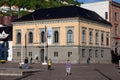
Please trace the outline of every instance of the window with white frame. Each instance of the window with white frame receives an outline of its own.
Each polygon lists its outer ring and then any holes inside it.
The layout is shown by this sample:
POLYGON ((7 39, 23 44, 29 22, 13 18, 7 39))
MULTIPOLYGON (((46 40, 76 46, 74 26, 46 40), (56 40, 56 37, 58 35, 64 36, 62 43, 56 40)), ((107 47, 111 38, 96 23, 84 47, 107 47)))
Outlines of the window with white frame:
POLYGON ((82 28, 82 43, 85 43, 86 41, 86 28, 82 28))
POLYGON ((89 44, 92 44, 93 42, 93 30, 91 29, 89 29, 89 44))
POLYGON ((70 28, 67 32, 67 42, 69 43, 73 43, 73 32, 70 28))
POLYGON ((54 52, 54 57, 58 57, 58 52, 54 52))
POLYGON ((59 32, 58 31, 54 31, 54 43, 58 43, 59 41, 59 32))
POLYGON ((118 27, 119 26, 115 25, 114 34, 116 38, 118 35, 118 27))
POLYGON ((101 45, 104 45, 104 32, 101 32, 101 45))
POLYGON ((32 56, 32 52, 29 52, 29 56, 32 56))
POLYGON ((99 33, 100 32, 96 31, 95 36, 95 42, 97 46, 99 43, 99 33))
POLYGON ((85 49, 82 49, 82 57, 85 57, 85 49))
POLYGON ((117 21, 119 16, 118 17, 118 13, 116 11, 114 14, 114 20, 117 21))
POLYGON ((19 32, 17 32, 17 36, 16 34, 17 39, 16 43, 19 44, 21 44, 21 33, 19 32))
POLYGON ((68 57, 72 57, 72 52, 68 52, 68 57))
POLYGON ((34 33, 30 32, 28 34, 28 41, 29 43, 33 43, 33 34, 34 33))
POLYGON ((109 46, 109 33, 106 33, 106 46, 109 46))

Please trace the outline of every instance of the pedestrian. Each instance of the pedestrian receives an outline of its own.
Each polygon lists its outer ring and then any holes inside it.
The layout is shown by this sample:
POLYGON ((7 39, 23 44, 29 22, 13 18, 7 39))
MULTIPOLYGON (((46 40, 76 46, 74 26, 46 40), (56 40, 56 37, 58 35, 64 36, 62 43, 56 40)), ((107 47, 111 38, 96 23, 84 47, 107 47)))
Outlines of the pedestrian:
POLYGON ((28 58, 26 57, 24 61, 25 69, 28 69, 29 68, 28 63, 28 58))
POLYGON ((48 70, 51 70, 52 62, 51 58, 50 60, 49 58, 47 63, 48 67, 48 70))
POLYGON ((22 62, 20 60, 19 65, 19 69, 22 69, 22 62))
POLYGON ((66 76, 71 75, 71 64, 70 60, 67 60, 66 65, 66 76))
POLYGON ((90 64, 90 57, 88 57, 87 62, 87 64, 90 64))
POLYGON ((32 64, 32 60, 33 60, 31 56, 30 60, 30 64, 32 64))

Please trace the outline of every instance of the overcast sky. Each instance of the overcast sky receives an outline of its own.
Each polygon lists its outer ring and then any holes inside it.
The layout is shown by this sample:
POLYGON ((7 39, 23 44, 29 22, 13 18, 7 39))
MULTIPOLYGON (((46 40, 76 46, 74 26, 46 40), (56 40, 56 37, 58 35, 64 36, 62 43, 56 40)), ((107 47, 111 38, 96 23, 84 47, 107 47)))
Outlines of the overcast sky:
MULTIPOLYGON (((105 0, 77 0, 80 2, 87 3, 92 2, 103 1, 107 1, 105 0)), ((120 0, 112 0, 118 2, 120 3, 120 0)))

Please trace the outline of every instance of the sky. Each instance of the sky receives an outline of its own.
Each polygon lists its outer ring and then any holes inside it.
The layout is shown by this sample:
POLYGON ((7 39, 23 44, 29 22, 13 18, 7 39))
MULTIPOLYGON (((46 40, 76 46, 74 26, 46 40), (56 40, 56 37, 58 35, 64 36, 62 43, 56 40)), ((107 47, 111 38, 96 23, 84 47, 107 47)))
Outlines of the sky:
MULTIPOLYGON (((107 1, 105 0, 77 0, 80 2, 87 3, 100 1, 107 1)), ((120 3, 120 0, 112 0, 118 2, 120 3)))

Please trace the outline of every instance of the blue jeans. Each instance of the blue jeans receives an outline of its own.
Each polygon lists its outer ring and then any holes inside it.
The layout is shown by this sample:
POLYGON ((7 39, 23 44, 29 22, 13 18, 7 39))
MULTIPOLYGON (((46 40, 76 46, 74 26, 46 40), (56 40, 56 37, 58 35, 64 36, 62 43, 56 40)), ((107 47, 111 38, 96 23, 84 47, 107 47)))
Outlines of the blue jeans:
POLYGON ((25 67, 24 65, 25 69, 28 69, 29 68, 28 63, 25 63, 25 67))

